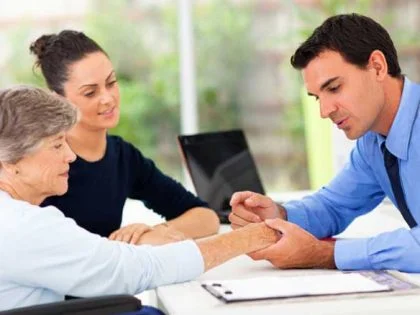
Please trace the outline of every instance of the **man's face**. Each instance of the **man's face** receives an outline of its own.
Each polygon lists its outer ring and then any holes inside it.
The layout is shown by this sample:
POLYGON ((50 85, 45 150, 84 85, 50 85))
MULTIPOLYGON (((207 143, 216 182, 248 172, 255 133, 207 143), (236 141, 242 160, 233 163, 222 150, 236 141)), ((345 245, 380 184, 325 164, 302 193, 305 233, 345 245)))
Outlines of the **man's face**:
POLYGON ((368 64, 365 70, 346 61, 338 52, 328 50, 321 53, 308 64, 302 71, 304 82, 309 95, 316 97, 320 105, 320 114, 322 118, 330 118, 338 128, 343 130, 349 139, 356 139, 360 137, 370 130, 377 131, 380 124, 380 117, 384 107, 385 101, 385 97, 382 85, 373 66, 368 64))

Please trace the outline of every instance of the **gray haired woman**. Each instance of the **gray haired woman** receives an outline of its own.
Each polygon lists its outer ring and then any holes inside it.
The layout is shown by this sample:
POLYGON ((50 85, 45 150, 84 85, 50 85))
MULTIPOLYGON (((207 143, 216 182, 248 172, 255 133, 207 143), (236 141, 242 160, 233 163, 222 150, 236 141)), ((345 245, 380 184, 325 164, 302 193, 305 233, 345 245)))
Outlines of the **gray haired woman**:
POLYGON ((262 249, 276 242, 279 234, 262 223, 255 223, 215 238, 199 241, 188 240, 155 247, 148 245, 137 246, 110 240, 91 233, 77 226, 73 220, 65 217, 58 209, 52 206, 42 208, 38 205, 48 196, 64 194, 67 190, 69 164, 74 161, 75 155, 66 142, 66 132, 77 122, 77 110, 65 99, 38 88, 27 86, 18 86, 0 91, 0 253, 0 310, 62 300, 67 295, 84 297, 123 293, 133 294, 161 285, 191 280, 205 271, 238 255, 262 249))

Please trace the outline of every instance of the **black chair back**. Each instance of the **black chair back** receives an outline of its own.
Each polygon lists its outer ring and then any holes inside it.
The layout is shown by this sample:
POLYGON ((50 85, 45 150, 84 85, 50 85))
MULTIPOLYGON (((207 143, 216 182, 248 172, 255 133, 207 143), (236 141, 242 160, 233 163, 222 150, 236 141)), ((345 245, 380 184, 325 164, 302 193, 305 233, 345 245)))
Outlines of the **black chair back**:
POLYGON ((0 311, 0 315, 100 315, 113 315, 121 313, 140 310, 142 306, 141 301, 133 296, 129 295, 108 295, 110 296, 105 296, 90 298, 83 298, 38 305, 27 307, 19 308, 7 311, 0 311))

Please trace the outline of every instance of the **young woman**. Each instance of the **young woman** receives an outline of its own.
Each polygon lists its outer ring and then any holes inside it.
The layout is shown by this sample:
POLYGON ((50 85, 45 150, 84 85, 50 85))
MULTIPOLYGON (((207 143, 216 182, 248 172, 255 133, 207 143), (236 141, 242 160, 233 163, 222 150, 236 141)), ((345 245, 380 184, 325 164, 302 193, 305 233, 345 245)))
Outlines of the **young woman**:
POLYGON ((139 244, 145 243, 160 244, 174 240, 203 237, 218 232, 219 222, 215 212, 207 208, 207 204, 189 192, 180 184, 160 171, 151 160, 143 156, 139 150, 119 137, 107 135, 108 129, 116 126, 119 119, 120 98, 117 77, 110 59, 101 47, 83 33, 69 30, 65 30, 56 35, 42 35, 31 45, 30 51, 37 56, 36 66, 39 66, 49 88, 56 93, 66 98, 78 108, 81 114, 81 119, 67 135, 67 142, 78 157, 70 169, 69 191, 64 196, 48 198, 42 205, 56 205, 65 215, 74 219, 82 227, 94 233, 117 240, 139 244), (143 201, 145 205, 166 218, 167 223, 152 227, 142 224, 133 224, 120 229, 123 207, 127 197, 143 201))

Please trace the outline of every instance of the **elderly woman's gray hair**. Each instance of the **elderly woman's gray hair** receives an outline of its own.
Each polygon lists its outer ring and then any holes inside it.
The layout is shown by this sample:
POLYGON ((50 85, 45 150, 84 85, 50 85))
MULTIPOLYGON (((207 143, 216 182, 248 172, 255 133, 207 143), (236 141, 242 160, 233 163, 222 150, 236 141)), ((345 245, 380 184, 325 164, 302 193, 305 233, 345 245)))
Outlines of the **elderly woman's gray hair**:
POLYGON ((69 129, 76 123, 78 117, 76 108, 64 98, 42 89, 35 87, 22 85, 0 90, 0 162, 15 163, 36 149, 41 143, 43 139, 69 129))

